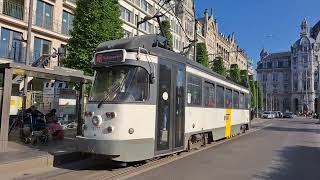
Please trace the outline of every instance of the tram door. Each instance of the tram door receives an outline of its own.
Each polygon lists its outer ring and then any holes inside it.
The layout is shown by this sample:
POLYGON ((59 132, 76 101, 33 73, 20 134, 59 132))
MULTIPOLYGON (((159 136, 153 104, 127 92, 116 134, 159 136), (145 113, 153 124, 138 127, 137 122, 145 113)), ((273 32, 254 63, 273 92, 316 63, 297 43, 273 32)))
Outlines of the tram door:
POLYGON ((186 74, 185 65, 181 64, 174 64, 164 61, 165 62, 160 62, 159 66, 158 102, 157 111, 156 138, 156 154, 161 154, 179 150, 184 148, 184 137, 185 115, 185 100, 186 74))

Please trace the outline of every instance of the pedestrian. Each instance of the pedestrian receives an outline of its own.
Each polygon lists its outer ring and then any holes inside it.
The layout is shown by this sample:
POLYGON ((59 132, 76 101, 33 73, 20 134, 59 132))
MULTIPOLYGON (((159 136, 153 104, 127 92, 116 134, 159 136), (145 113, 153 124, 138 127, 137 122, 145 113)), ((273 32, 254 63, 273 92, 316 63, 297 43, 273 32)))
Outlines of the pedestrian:
POLYGON ((63 128, 58 122, 58 117, 56 115, 56 109, 52 109, 45 117, 46 117, 47 124, 52 136, 54 139, 58 139, 60 140, 64 139, 64 132, 63 128))

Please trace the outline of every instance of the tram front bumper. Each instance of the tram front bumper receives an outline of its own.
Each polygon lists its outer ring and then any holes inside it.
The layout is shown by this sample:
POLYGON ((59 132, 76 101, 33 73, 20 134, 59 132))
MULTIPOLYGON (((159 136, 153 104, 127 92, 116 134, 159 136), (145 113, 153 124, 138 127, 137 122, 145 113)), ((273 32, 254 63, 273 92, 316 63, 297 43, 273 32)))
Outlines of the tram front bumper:
POLYGON ((89 153, 94 154, 105 155, 116 161, 128 162, 139 161, 149 159, 154 157, 154 139, 150 138, 145 139, 125 140, 98 140, 84 137, 80 136, 77 136, 76 139, 77 150, 81 152, 89 153))

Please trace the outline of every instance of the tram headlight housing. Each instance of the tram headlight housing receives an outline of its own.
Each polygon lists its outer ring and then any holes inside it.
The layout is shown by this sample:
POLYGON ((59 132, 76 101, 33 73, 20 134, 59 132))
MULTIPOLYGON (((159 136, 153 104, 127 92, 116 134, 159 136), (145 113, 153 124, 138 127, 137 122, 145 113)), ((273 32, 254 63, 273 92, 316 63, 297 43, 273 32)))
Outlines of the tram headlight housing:
POLYGON ((92 119, 92 124, 96 126, 97 126, 101 125, 102 121, 100 116, 94 116, 92 119))

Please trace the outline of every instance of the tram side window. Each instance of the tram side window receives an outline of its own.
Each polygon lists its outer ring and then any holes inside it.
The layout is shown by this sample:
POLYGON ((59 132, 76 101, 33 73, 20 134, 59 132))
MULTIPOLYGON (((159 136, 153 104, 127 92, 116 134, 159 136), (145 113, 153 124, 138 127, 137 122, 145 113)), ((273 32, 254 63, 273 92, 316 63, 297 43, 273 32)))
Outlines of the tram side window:
POLYGON ((245 109, 246 105, 245 104, 245 97, 244 93, 240 93, 240 99, 239 97, 240 103, 240 109, 245 109))
POLYGON ((209 83, 205 83, 204 88, 204 103, 205 107, 215 107, 215 89, 214 85, 209 83))
POLYGON ((239 92, 235 91, 233 91, 233 108, 235 109, 239 109, 239 92))
POLYGON ((230 89, 226 89, 226 108, 232 108, 232 90, 230 89))
POLYGON ((246 94, 245 97, 245 109, 249 109, 250 107, 250 98, 248 94, 246 94))
POLYGON ((193 105, 201 105, 202 93, 202 82, 201 78, 196 77, 191 75, 189 75, 188 78, 188 104, 193 105))
POLYGON ((225 103, 224 100, 225 100, 224 97, 224 87, 220 86, 217 86, 216 92, 216 96, 217 108, 224 108, 225 103))

